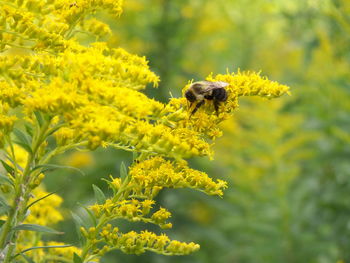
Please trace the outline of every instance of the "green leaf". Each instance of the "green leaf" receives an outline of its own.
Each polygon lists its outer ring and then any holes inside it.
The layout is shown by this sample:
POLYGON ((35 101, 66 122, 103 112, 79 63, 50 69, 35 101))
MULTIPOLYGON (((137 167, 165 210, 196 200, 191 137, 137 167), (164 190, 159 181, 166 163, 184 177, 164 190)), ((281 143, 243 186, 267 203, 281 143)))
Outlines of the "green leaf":
POLYGON ((72 216, 72 217, 80 231, 80 227, 82 226, 86 227, 87 225, 85 224, 83 219, 77 214, 73 212, 71 212, 72 216))
POLYGON ((76 263, 83 263, 83 260, 79 257, 81 256, 78 256, 75 252, 73 255, 73 262, 76 263))
POLYGON ((6 176, 0 174, 0 183, 4 183, 14 186, 14 184, 11 180, 11 179, 6 176))
POLYGON ((6 154, 6 157, 8 161, 10 161, 14 168, 14 166, 16 166, 18 170, 22 171, 23 173, 23 168, 17 163, 13 160, 12 159, 11 157, 6 154))
POLYGON ((7 213, 11 208, 8 204, 6 200, 1 196, 0 197, 0 215, 3 215, 7 213))
POLYGON ((5 162, 2 160, 0 160, 5 170, 12 175, 14 174, 14 169, 5 162))
POLYGON ((71 212, 72 217, 75 224, 75 226, 78 237, 80 245, 84 245, 83 244, 85 240, 80 230, 80 227, 84 226, 84 222, 83 221, 80 217, 81 216, 79 216, 73 212, 71 212))
POLYGON ((56 127, 51 128, 47 134, 47 136, 50 136, 51 135, 61 128, 65 126, 62 124, 61 125, 57 125, 56 127))
POLYGON ((32 137, 33 137, 33 130, 31 126, 27 124, 24 125, 27 133, 32 137))
POLYGON ((23 254, 19 254, 29 263, 35 263, 32 259, 27 256, 23 254))
POLYGON ((38 169, 45 168, 40 172, 44 173, 46 172, 55 170, 60 169, 70 169, 76 171, 83 176, 85 176, 85 173, 79 169, 71 166, 66 166, 50 164, 43 164, 45 165, 40 165, 36 166, 31 170, 33 171, 38 169))
POLYGON ((0 216, 4 215, 8 215, 7 214, 10 209, 10 207, 6 206, 0 206, 0 216))
POLYGON ((13 132, 15 135, 19 140, 21 142, 30 146, 31 145, 31 141, 29 137, 19 129, 15 128, 14 127, 13 132))
POLYGON ((6 221, 4 220, 0 220, 0 229, 2 226, 6 221))
POLYGON ((120 169, 120 176, 123 181, 127 176, 128 175, 127 173, 127 169, 124 163, 125 162, 121 162, 120 169))
POLYGON ((106 198, 102 190, 97 186, 93 184, 92 186, 94 191, 95 197, 98 204, 103 204, 105 202, 106 198))
POLYGON ((38 123, 41 128, 42 124, 43 126, 44 120, 40 112, 36 111, 34 113, 36 117, 38 123))
POLYGON ((8 205, 6 200, 1 196, 0 197, 0 204, 1 206, 5 206, 9 207, 9 205, 8 205))
POLYGON ((98 225, 97 224, 97 221, 95 216, 87 207, 83 205, 78 203, 79 206, 84 209, 89 216, 94 226, 98 225))
POLYGON ((25 230, 30 231, 40 232, 44 233, 55 234, 63 234, 63 232, 59 232, 53 229, 48 227, 35 224, 22 224, 13 228, 13 231, 25 230))
POLYGON ((24 250, 18 253, 21 253, 19 254, 25 253, 31 250, 40 249, 44 249, 49 248, 47 249, 54 248, 62 248, 71 247, 74 245, 68 244, 66 245, 60 245, 44 246, 40 246, 32 247, 24 250))
POLYGON ((8 213, 11 208, 10 206, 1 204, 0 209, 0 216, 5 215, 8 213))

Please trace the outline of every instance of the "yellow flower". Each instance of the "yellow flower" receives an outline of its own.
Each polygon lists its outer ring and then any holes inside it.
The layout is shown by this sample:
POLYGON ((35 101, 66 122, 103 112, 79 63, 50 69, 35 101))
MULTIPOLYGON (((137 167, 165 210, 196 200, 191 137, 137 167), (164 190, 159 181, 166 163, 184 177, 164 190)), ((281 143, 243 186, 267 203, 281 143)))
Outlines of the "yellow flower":
POLYGON ((111 34, 112 31, 108 25, 94 18, 92 18, 82 22, 82 28, 86 31, 91 33, 99 37, 103 37, 103 36, 111 34))
POLYGON ((1 129, 4 134, 7 134, 12 131, 14 124, 17 119, 17 117, 15 116, 9 116, 1 114, 0 115, 0 131, 1 129))
POLYGON ((79 168, 91 165, 92 163, 93 165, 94 160, 91 154, 92 153, 84 152, 74 152, 67 157, 67 159, 66 163, 70 166, 71 166, 79 168))
MULTIPOLYGON (((55 194, 53 194, 41 200, 37 203, 30 207, 29 212, 30 212, 25 222, 30 223, 42 225, 52 225, 58 222, 63 220, 62 214, 57 210, 60 206, 63 201, 61 197, 55 194)), ((49 194, 40 187, 33 190, 33 198, 29 201, 34 201, 49 194)))
POLYGON ((226 182, 220 180, 214 181, 205 173, 190 168, 185 164, 180 165, 175 162, 167 161, 160 157, 155 157, 139 163, 131 167, 130 174, 132 177, 130 185, 137 194, 153 197, 153 188, 157 187, 182 188, 187 188, 185 187, 196 189, 204 192, 210 195, 217 195, 222 196, 223 194, 222 190, 227 187, 226 182))
MULTIPOLYGON (((160 254, 169 255, 184 255, 189 254, 199 249, 199 245, 192 242, 190 243, 181 242, 174 240, 170 240, 170 238, 164 234, 158 235, 148 231, 141 231, 141 234, 134 231, 129 232, 124 234, 120 233, 114 235, 110 235, 106 240, 107 244, 111 247, 118 248, 124 252, 130 254, 141 254, 149 250, 160 254)), ((108 248, 105 249, 108 250, 108 248)))
POLYGON ((95 204, 89 207, 93 212, 97 218, 101 218, 102 216, 106 216, 110 219, 124 218, 124 219, 135 222, 137 221, 141 221, 158 225, 162 228, 170 228, 173 226, 165 221, 171 217, 171 213, 162 207, 147 218, 154 204, 154 200, 147 199, 143 201, 135 200, 137 199, 124 200, 115 202, 111 199, 107 199, 104 204, 95 204))

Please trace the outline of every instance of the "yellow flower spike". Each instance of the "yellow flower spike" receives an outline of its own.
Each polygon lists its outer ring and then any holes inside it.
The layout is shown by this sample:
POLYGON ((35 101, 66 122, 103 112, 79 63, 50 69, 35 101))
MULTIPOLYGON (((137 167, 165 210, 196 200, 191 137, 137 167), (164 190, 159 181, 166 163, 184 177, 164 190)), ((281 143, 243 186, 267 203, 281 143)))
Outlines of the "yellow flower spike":
MULTIPOLYGON (((0 80, 0 102, 3 103, 8 103, 11 107, 15 107, 19 105, 21 101, 24 97, 24 95, 21 91, 21 89, 15 86, 11 85, 7 82, 0 80)), ((0 57, 0 66, 2 62, 0 57)))
POLYGON ((1 114, 0 115, 0 130, 2 130, 4 134, 7 134, 11 132, 15 123, 15 122, 17 119, 17 117, 15 116, 9 116, 1 114))
MULTIPOLYGON (((188 168, 184 162, 181 162, 179 166, 174 162, 167 161, 160 157, 154 157, 150 159, 139 163, 131 167, 129 172, 132 177, 129 184, 135 187, 135 191, 139 191, 136 189, 142 189, 142 192, 137 194, 146 194, 147 188, 151 188, 154 191, 158 191, 163 187, 180 188, 189 187, 208 193, 206 194, 222 196, 222 190, 226 188, 226 184, 222 180, 214 181, 205 173, 188 168)), ((150 196, 154 198, 154 195, 150 196)))
POLYGON ((161 225, 165 223, 165 219, 166 220, 171 217, 171 213, 165 209, 164 208, 160 208, 157 212, 153 213, 152 217, 150 218, 156 223, 161 225))
POLYGON ((238 73, 219 74, 214 77, 211 74, 206 80, 215 81, 224 81, 230 84, 225 88, 228 90, 231 97, 246 96, 258 96, 262 97, 271 98, 278 97, 284 94, 290 95, 289 87, 280 84, 274 81, 270 81, 265 77, 261 77, 259 73, 251 72, 242 72, 238 71, 238 73))
POLYGON ((154 248, 158 250, 163 251, 165 246, 166 246, 166 244, 170 241, 169 237, 164 234, 161 234, 161 235, 157 237, 154 244, 154 248))
MULTIPOLYGON (((111 178, 109 185, 115 194, 103 203, 90 206, 98 221, 96 228, 80 229, 92 247, 84 261, 91 256, 102 255, 112 249, 118 248, 127 253, 141 254, 147 250, 166 255, 181 255, 190 253, 199 249, 199 245, 172 240, 164 234, 158 235, 147 231, 123 233, 105 222, 120 218, 127 220, 156 224, 165 229, 173 226, 165 221, 172 215, 164 207, 152 212, 155 202, 153 198, 164 188, 192 188, 209 194, 222 196, 227 184, 221 180, 214 181, 205 173, 191 169, 183 159, 195 156, 213 156, 212 142, 223 133, 217 125, 229 117, 232 110, 238 107, 238 97, 255 95, 267 98, 277 97, 289 92, 287 87, 268 80, 253 72, 209 76, 207 80, 227 82, 228 100, 221 104, 217 116, 214 112, 213 103, 208 102, 190 118, 190 105, 185 97, 173 98, 166 105, 149 98, 141 92, 149 84, 158 85, 159 77, 151 71, 146 58, 131 54, 121 48, 113 49, 104 42, 91 43, 84 46, 77 41, 76 34, 87 31, 101 37, 111 32, 109 26, 94 18, 86 20, 93 13, 103 9, 117 17, 122 13, 122 0, 71 1, 67 0, 18 0, 13 2, 4 0, 0 8, 0 27, 7 30, 0 35, 0 125, 0 145, 4 144, 17 121, 10 113, 22 111, 18 116, 23 116, 19 123, 28 122, 34 129, 33 144, 37 139, 35 132, 43 126, 38 116, 54 117, 49 125, 60 151, 77 145, 91 149, 110 146, 140 154, 140 162, 132 165, 126 178, 111 178), (98 251, 96 247, 102 247, 102 238, 107 245, 98 251), (13 45, 21 47, 19 55, 13 55, 18 49, 13 45)), ((30 207, 30 213, 27 219, 40 224, 62 221, 62 215, 54 209, 62 202, 59 196, 51 195, 50 205, 41 200, 40 212, 36 206, 30 207), (46 222, 41 213, 51 220, 46 222)), ((43 142, 34 156, 34 165, 40 164, 52 148, 50 144, 43 142)), ((29 158, 23 160, 15 144, 16 162, 22 166, 29 158)), ((30 181, 32 188, 38 186, 43 178, 43 173, 30 181)), ((28 255, 36 254, 41 261, 45 253, 29 251, 28 255)), ((64 256, 60 249, 53 250, 56 256, 64 256)), ((80 158, 76 163, 78 167, 83 164, 80 158)), ((45 242, 39 241, 35 245, 44 246, 45 242)), ((26 248, 18 245, 19 252, 26 248)), ((71 261, 70 257, 62 261, 71 261)))

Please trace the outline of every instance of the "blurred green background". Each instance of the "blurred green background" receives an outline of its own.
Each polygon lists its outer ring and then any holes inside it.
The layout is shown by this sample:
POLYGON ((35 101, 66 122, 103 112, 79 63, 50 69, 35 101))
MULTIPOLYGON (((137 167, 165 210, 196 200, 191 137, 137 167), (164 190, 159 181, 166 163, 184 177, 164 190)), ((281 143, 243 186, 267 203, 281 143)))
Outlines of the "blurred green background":
MULTIPOLYGON (((184 241, 193 241, 201 244, 201 250, 189 256, 169 257, 147 253, 141 256, 125 255, 117 251, 107 254, 101 262, 190 262, 207 263, 312 262, 323 263, 350 262, 350 37, 350 0, 343 0, 126 0, 123 16, 117 22, 102 14, 101 18, 111 26, 114 35, 105 39, 111 47, 124 47, 127 51, 148 57, 151 67, 161 78, 160 88, 156 89, 150 88, 144 92, 165 103, 171 95, 181 97, 181 90, 190 79, 201 80, 211 73, 242 70, 254 70, 291 87, 292 96, 269 101, 252 98, 244 98, 232 119, 223 124, 224 136, 217 140, 215 147, 215 160, 210 162, 206 158, 189 160, 192 167, 205 171, 212 177, 226 180, 230 183, 223 199, 211 197, 189 190, 166 190, 159 195, 159 202, 173 213, 172 221, 174 228, 166 231, 170 237, 184 241)), ((107 178, 110 174, 117 176, 121 160, 130 165, 132 157, 129 153, 103 149, 93 153, 73 152, 59 158, 57 162, 68 164, 81 168, 88 174, 84 177, 64 175, 66 171, 49 175, 45 182, 49 191, 58 190, 63 199, 66 216, 70 218, 69 209, 81 214, 77 203, 91 204, 93 195, 91 184, 95 184, 109 192, 101 178, 107 178)), ((67 233, 63 238, 67 243, 76 241, 73 222, 63 222, 59 227, 67 233)), ((160 230, 151 226, 120 221, 121 230, 149 228, 160 234, 160 230)), ((82 41, 92 41, 82 35, 82 41)))

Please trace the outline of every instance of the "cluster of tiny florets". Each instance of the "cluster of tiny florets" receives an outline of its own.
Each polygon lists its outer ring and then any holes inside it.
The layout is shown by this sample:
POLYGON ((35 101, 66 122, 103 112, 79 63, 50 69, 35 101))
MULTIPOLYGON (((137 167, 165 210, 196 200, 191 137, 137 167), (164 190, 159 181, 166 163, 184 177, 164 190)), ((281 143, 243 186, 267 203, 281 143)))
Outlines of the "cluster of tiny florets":
MULTIPOLYGON (((38 199, 51 195, 50 203, 42 202, 40 206, 33 206, 29 211, 27 204, 44 178, 44 169, 53 157, 72 149, 89 150, 107 146, 135 153, 135 160, 128 170, 121 167, 121 176, 106 180, 113 193, 109 198, 95 186, 94 190, 98 202, 85 209, 91 218, 92 225, 79 228, 85 242, 82 250, 72 247, 67 250, 71 255, 66 259, 60 243, 52 243, 54 256, 65 261, 71 260, 73 253, 77 253, 83 262, 92 262, 110 250, 119 249, 126 253, 140 254, 149 251, 167 255, 183 255, 199 250, 199 245, 192 242, 188 243, 172 240, 165 234, 157 235, 146 230, 138 233, 134 231, 124 232, 110 224, 115 219, 154 224, 165 230, 172 227, 170 211, 156 204, 155 197, 163 188, 190 188, 212 195, 222 196, 227 184, 224 180, 213 180, 206 173, 190 168, 185 160, 195 156, 213 157, 212 142, 223 134, 218 124, 230 116, 233 110, 238 107, 238 97, 243 96, 278 97, 288 92, 288 88, 252 72, 242 72, 208 76, 207 80, 227 82, 228 101, 221 104, 216 115, 212 102, 208 102, 192 116, 186 98, 171 98, 168 103, 162 103, 148 97, 142 92, 149 84, 157 88, 160 79, 150 68, 145 57, 134 55, 121 48, 112 48, 101 40, 111 34, 111 30, 107 24, 92 17, 96 12, 104 10, 114 17, 119 17, 122 12, 122 0, 15 0, 11 1, 0 1, 0 144, 7 159, 3 164, 7 170, 7 180, 16 187, 20 208, 14 207, 9 221, 5 223, 5 229, 11 229, 11 223, 20 224, 25 217, 30 223, 34 222, 45 225, 48 220, 54 223, 62 220, 62 215, 55 210, 62 201, 58 195, 38 193, 38 199), (93 36, 95 42, 83 45, 77 40, 81 33, 93 36)), ((15 235, 3 232, 2 241, 9 239, 10 251, 15 247, 15 235)), ((47 245, 41 241, 34 245, 47 245)), ((36 254, 39 258, 44 254, 36 254)))

